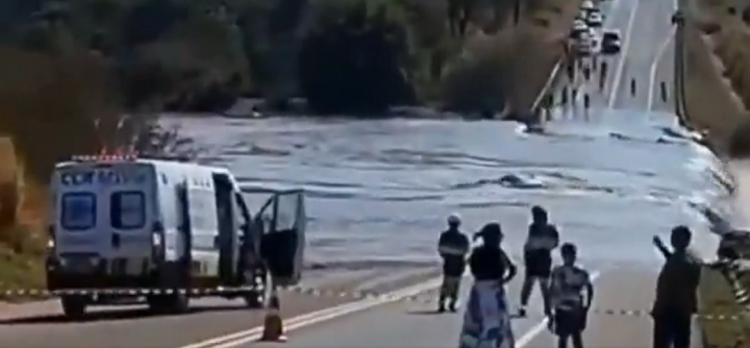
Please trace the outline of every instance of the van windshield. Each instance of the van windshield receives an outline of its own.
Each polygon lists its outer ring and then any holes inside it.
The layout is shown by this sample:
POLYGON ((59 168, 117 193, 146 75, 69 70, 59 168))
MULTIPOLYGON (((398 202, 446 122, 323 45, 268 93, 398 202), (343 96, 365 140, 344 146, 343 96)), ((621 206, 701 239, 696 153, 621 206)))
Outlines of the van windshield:
POLYGON ((139 191, 118 191, 111 194, 110 211, 111 226, 116 229, 139 229, 143 228, 146 222, 146 211, 145 196, 143 192, 139 191))
POLYGON ((63 228, 70 231, 79 231, 91 229, 96 226, 96 217, 97 213, 96 206, 96 197, 93 193, 85 192, 72 192, 63 194, 61 205, 60 223, 63 228))

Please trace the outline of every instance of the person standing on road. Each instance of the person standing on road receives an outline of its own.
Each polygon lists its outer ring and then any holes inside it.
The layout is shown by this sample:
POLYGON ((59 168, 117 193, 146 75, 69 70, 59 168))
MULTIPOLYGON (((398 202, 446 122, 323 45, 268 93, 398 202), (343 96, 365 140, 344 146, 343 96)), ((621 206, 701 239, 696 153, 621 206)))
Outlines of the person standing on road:
POLYGON ((559 234, 555 226, 548 222, 548 214, 546 210, 539 206, 534 206, 531 211, 533 220, 529 227, 528 236, 524 246, 525 276, 521 291, 521 306, 519 310, 519 316, 526 316, 526 309, 535 281, 539 282, 543 297, 545 314, 549 315, 550 311, 549 304, 549 281, 552 265, 552 261, 551 252, 559 245, 559 234))
POLYGON ((505 290, 505 285, 516 276, 517 268, 502 248, 503 234, 499 223, 489 223, 483 227, 481 231, 475 234, 474 238, 482 237, 483 245, 474 248, 469 259, 469 266, 474 279, 464 317, 463 325, 459 340, 459 348, 515 348, 515 341, 511 326, 505 290))
POLYGON ((689 254, 688 249, 692 236, 691 232, 687 226, 678 226, 672 229, 670 240, 673 250, 670 252, 658 236, 653 237, 653 243, 666 259, 657 279, 656 295, 651 314, 654 321, 653 334, 653 348, 689 348, 690 344, 692 315, 697 312, 697 289, 700 279, 701 266, 699 260, 689 254))
POLYGON ((607 77, 607 72, 608 66, 606 61, 602 61, 601 65, 599 81, 599 85, 600 91, 604 91, 605 84, 607 77))
POLYGON ((558 348, 567 348, 567 341, 571 338, 574 348, 583 348, 582 333, 586 327, 587 315, 593 299, 594 291, 590 275, 584 268, 576 265, 577 255, 577 247, 570 243, 564 243, 561 248, 561 253, 563 264, 554 268, 551 275, 550 294, 553 309, 553 313, 550 322, 554 332, 558 337, 558 348), (584 303, 583 295, 584 289, 586 293, 586 299, 584 303))
POLYGON ((440 235, 438 246, 438 251, 443 260, 443 280, 440 293, 438 312, 444 312, 446 299, 450 299, 449 308, 450 311, 455 312, 457 303, 461 279, 466 267, 466 257, 469 251, 470 243, 466 235, 460 232, 459 228, 462 220, 458 214, 452 214, 447 219, 448 225, 448 229, 440 235))

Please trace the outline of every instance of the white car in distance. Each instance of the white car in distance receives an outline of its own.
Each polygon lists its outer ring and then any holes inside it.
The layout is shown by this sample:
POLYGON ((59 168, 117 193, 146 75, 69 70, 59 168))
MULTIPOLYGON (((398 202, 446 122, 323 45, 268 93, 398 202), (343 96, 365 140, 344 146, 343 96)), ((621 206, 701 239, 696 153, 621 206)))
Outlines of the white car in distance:
POLYGON ((578 54, 583 55, 591 55, 597 53, 599 49, 600 43, 599 35, 597 33, 593 28, 589 28, 586 30, 578 32, 574 39, 573 46, 578 54))
POLYGON ((603 17, 601 13, 599 12, 591 12, 586 20, 587 24, 592 27, 601 27, 603 24, 603 17))
POLYGON ((601 50, 603 54, 615 54, 620 52, 621 48, 621 44, 622 38, 619 30, 613 29, 608 29, 603 32, 602 39, 601 50))
POLYGON ((575 20, 573 24, 572 33, 584 32, 589 30, 589 26, 585 21, 581 20, 575 20))
POLYGON ((596 9, 596 7, 593 2, 594 1, 588 0, 584 0, 581 5, 580 8, 581 10, 586 11, 592 11, 596 9))

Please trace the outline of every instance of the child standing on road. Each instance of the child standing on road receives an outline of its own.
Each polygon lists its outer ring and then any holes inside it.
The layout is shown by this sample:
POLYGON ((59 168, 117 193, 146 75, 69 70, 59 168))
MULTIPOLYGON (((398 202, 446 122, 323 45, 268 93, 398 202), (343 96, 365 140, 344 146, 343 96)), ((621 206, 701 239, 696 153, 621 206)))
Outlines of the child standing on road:
POLYGON ((551 276, 550 297, 553 309, 552 317, 550 321, 554 332, 558 337, 558 348, 567 348, 568 338, 572 339, 574 348, 583 348, 582 333, 586 327, 587 315, 593 299, 594 292, 589 273, 583 268, 575 264, 577 257, 577 247, 570 243, 564 243, 561 248, 561 254, 564 264, 554 268, 551 276), (582 294, 585 289, 586 295, 585 302, 582 294))
POLYGON ((466 257, 470 248, 470 243, 468 237, 459 230, 461 219, 458 214, 451 214, 447 220, 449 229, 441 234, 438 244, 438 251, 443 261, 443 282, 441 287, 438 311, 441 313, 445 311, 445 303, 446 299, 450 299, 449 310, 455 313, 457 304, 460 285, 462 277, 466 267, 466 257))

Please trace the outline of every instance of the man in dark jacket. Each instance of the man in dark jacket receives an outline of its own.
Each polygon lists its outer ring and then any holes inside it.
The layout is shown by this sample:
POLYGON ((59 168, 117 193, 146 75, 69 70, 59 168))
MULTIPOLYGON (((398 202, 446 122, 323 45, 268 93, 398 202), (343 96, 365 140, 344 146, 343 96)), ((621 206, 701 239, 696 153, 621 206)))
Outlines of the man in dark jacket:
POLYGON ((692 235, 690 230, 685 226, 676 226, 671 233, 671 243, 673 250, 669 251, 659 237, 654 237, 653 241, 658 250, 665 256, 666 262, 658 276, 655 301, 651 313, 654 321, 653 334, 653 348, 690 348, 691 319, 697 310, 697 288, 700 280, 701 266, 700 261, 691 255, 688 250, 692 235))
POLYGON ((438 311, 445 312, 445 300, 450 299, 449 309, 456 312, 456 307, 460 283, 466 266, 466 257, 470 248, 470 242, 466 235, 460 232, 459 227, 461 223, 460 215, 453 214, 448 217, 448 230, 441 234, 438 244, 438 251, 443 260, 443 282, 441 287, 438 311))
POLYGON ((543 295, 545 314, 550 315, 549 298, 549 282, 552 266, 552 251, 559 245, 559 234, 555 226, 549 223, 547 211, 539 206, 534 206, 531 211, 533 220, 529 227, 528 235, 524 247, 524 256, 525 276, 521 291, 521 307, 519 311, 520 316, 526 316, 526 308, 535 281, 539 281, 540 287, 543 295))

